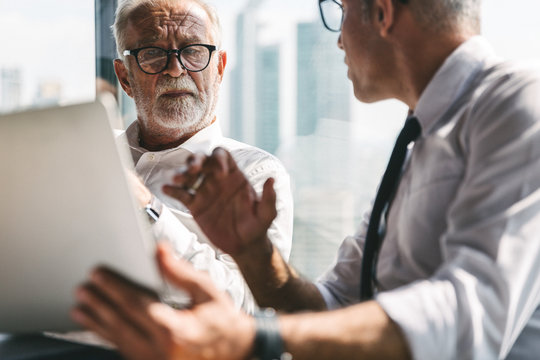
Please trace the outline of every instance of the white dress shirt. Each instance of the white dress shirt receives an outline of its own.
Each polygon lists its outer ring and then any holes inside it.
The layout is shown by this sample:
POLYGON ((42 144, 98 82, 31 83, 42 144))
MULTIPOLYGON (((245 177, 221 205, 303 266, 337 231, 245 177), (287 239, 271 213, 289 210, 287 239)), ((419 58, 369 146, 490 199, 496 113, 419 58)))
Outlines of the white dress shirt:
MULTIPOLYGON (((415 359, 537 359, 540 355, 540 146, 540 71, 499 60, 482 37, 474 37, 463 44, 449 56, 424 91, 414 112, 421 124, 422 134, 410 151, 400 184, 388 214, 386 231, 377 266, 378 293, 374 298, 401 328, 415 359)), ((320 278, 318 286, 330 309, 358 302, 362 255, 369 213, 357 234, 344 240, 334 267, 320 278)))
POLYGON ((133 122, 125 132, 136 170, 149 190, 162 201, 165 206, 160 217, 153 230, 156 237, 169 239, 180 256, 188 260, 197 268, 208 272, 215 283, 219 288, 228 292, 237 306, 251 314, 255 309, 255 302, 241 274, 232 258, 212 245, 200 229, 189 212, 182 203, 162 193, 162 186, 170 182, 174 173, 185 163, 188 156, 196 152, 210 153, 214 148, 219 146, 228 150, 257 193, 261 196, 264 183, 270 177, 275 179, 274 188, 277 195, 276 205, 278 213, 268 232, 269 237, 286 261, 290 257, 293 223, 293 205, 289 175, 276 157, 258 148, 224 137, 217 122, 200 131, 177 148, 154 152, 149 151, 139 146, 139 131, 137 122, 133 122))

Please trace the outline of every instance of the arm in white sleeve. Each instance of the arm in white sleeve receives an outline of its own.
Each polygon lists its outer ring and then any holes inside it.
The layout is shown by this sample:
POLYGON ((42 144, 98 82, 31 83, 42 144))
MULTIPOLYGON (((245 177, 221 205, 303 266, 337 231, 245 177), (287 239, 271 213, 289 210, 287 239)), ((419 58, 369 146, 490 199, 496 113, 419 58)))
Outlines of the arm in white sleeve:
MULTIPOLYGON (((246 312, 251 313, 255 311, 255 303, 252 295, 240 271, 232 258, 213 246, 206 238, 189 214, 165 206, 159 220, 154 226, 155 235, 159 238, 169 239, 179 256, 189 261, 198 269, 208 272, 218 288, 227 292, 238 307, 242 307, 246 312)), ((261 195, 264 182, 272 176, 275 180, 275 190, 277 194, 276 207, 278 211, 278 215, 269 229, 269 237, 285 259, 289 258, 291 247, 293 219, 292 196, 290 188, 289 176, 280 163, 273 157, 267 156, 257 161, 252 161, 245 168, 245 174, 257 193, 261 195)))
POLYGON ((336 309, 353 304, 358 303, 360 296, 361 266, 363 255, 364 244, 371 211, 369 211, 364 214, 360 228, 355 234, 344 239, 338 250, 338 253, 331 268, 317 279, 316 286, 323 297, 327 307, 329 310, 336 309))
POLYGON ((290 178, 284 167, 277 159, 268 157, 261 161, 256 162, 243 171, 259 197, 262 196, 263 186, 268 178, 274 178, 274 189, 276 193, 276 204, 277 216, 272 223, 268 231, 268 237, 276 247, 285 261, 289 261, 292 245, 293 219, 293 200, 291 191, 290 178))
MULTIPOLYGON (((472 118, 462 130, 461 146, 467 154, 465 175, 447 214, 447 229, 441 238, 432 240, 440 243, 443 261, 437 272, 431 277, 388 292, 381 293, 375 298, 391 318, 401 327, 415 359, 502 359, 540 302, 540 241, 540 109, 537 105, 540 86, 537 82, 528 85, 510 96, 502 96, 498 87, 483 95, 485 99, 469 110, 472 118)), ((507 84, 505 89, 512 88, 507 84)))
POLYGON ((172 244, 173 248, 178 256, 188 261, 197 269, 208 273, 218 288, 228 293, 235 304, 238 308, 242 308, 247 312, 253 312, 254 308, 252 302, 246 300, 246 288, 241 274, 233 260, 226 255, 217 251, 214 247, 207 243, 200 241, 198 236, 187 228, 179 219, 183 215, 178 211, 164 206, 158 221, 152 227, 153 232, 156 239, 168 241, 172 244))

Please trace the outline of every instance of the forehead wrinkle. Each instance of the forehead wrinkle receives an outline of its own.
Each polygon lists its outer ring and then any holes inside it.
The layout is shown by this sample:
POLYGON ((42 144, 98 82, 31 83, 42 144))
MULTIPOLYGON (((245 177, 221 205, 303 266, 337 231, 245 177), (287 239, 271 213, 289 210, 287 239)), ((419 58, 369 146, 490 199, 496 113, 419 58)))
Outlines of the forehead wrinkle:
POLYGON ((182 38, 195 38, 202 39, 206 33, 206 29, 204 23, 202 23, 198 17, 187 14, 174 14, 168 19, 163 19, 161 26, 163 33, 167 33, 171 29, 177 34, 182 36, 182 38))
POLYGON ((140 37, 139 41, 139 45, 143 45, 165 39, 173 35, 186 42, 203 40, 207 34, 205 18, 200 15, 206 14, 203 9, 193 8, 193 5, 186 9, 164 8, 150 8, 142 6, 133 11, 131 18, 129 21, 140 37))

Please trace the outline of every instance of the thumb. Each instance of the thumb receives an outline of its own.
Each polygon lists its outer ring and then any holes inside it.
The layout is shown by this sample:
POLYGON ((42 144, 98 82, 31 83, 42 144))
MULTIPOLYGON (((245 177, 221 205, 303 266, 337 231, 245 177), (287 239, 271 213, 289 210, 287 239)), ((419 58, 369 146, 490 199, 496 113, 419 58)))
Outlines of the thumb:
POLYGON ((267 226, 271 226, 270 225, 277 215, 276 204, 276 193, 274 189, 274 183, 276 181, 272 178, 268 178, 263 187, 263 191, 261 199, 258 208, 257 213, 260 220, 264 222, 267 226))
POLYGON ((189 263, 185 260, 176 258, 173 254, 170 244, 162 242, 157 245, 156 257, 159 268, 163 276, 175 286, 187 292, 190 296, 192 300, 192 304, 195 305, 215 299, 224 295, 216 288, 207 274, 197 270, 189 263))

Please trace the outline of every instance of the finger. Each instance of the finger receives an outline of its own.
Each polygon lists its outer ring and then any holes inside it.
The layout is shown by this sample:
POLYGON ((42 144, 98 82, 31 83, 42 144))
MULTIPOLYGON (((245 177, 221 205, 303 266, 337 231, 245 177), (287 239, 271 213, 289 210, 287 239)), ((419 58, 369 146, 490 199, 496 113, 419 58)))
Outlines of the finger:
POLYGON ((73 310, 72 315, 76 321, 85 327, 97 333, 104 338, 116 343, 125 336, 148 338, 146 332, 142 329, 131 323, 122 316, 122 311, 109 302, 92 284, 87 284, 78 288, 75 295, 78 302, 77 307, 73 310))
POLYGON ((137 285, 108 269, 104 268, 99 268, 91 273, 90 281, 99 293, 112 307, 116 312, 135 326, 148 332, 156 331, 156 325, 149 321, 147 310, 150 304, 158 301, 157 296, 148 290, 137 285))
POLYGON ((236 162, 230 153, 223 149, 220 148, 218 148, 227 153, 227 157, 229 173, 234 171, 239 170, 238 166, 236 162))
POLYGON ((201 173, 202 167, 207 158, 207 156, 203 153, 195 153, 188 157, 184 166, 181 166, 173 176, 171 180, 172 184, 170 185, 182 186, 186 186, 190 183, 193 183, 200 173, 201 173))
POLYGON ((114 341, 112 335, 115 331, 111 331, 98 320, 95 314, 93 314, 91 310, 83 305, 79 304, 71 311, 70 315, 73 320, 79 324, 84 328, 89 330, 97 334, 101 337, 105 339, 110 341, 114 341))
POLYGON ((203 195, 198 198, 210 199, 213 201, 218 197, 224 195, 224 185, 220 180, 229 173, 228 161, 229 153, 225 150, 217 147, 212 153, 212 155, 208 157, 203 165, 201 172, 203 181, 199 181, 201 177, 198 178, 191 187, 196 191, 196 195, 203 195))
POLYGON ((209 277, 204 273, 196 270, 192 265, 185 261, 174 257, 169 244, 165 243, 160 243, 157 247, 157 251, 156 255, 158 264, 162 273, 171 283, 187 292, 192 299, 192 304, 196 305, 214 298, 219 298, 223 296, 215 287, 209 277))
POLYGON ((277 215, 276 202, 276 193, 274 189, 274 184, 275 182, 273 178, 268 178, 263 187, 263 191, 262 195, 261 200, 258 205, 257 212, 257 217, 263 221, 263 223, 269 227, 270 225, 277 215))
POLYGON ((174 198, 180 201, 189 208, 192 213, 197 213, 200 207, 205 208, 209 198, 213 201, 220 191, 220 184, 215 180, 229 173, 230 169, 230 163, 236 170, 236 165, 228 152, 225 149, 217 147, 209 157, 202 154, 194 154, 191 158, 192 164, 187 167, 181 172, 174 176, 172 184, 165 185, 162 190, 165 194, 174 198), (199 201, 195 205, 196 197, 199 201))
POLYGON ((192 191, 197 191, 203 183, 205 179, 205 177, 204 173, 201 172, 197 177, 192 185, 190 185, 190 189, 194 190, 192 191))
POLYGON ((203 165, 207 159, 209 157, 204 153, 200 152, 196 152, 188 157, 186 162, 187 166, 187 173, 190 174, 198 174, 201 170, 203 165))
POLYGON ((162 191, 167 195, 178 200, 188 207, 193 202, 195 193, 204 181, 205 175, 202 171, 203 164, 207 161, 208 157, 202 153, 195 153, 188 157, 186 165, 180 168, 171 180, 171 184, 167 184, 162 187, 162 191))
MULTIPOLYGON (((139 331, 132 327, 131 324, 125 323, 119 326, 114 326, 115 330, 111 330, 110 325, 100 322, 93 313, 92 310, 82 305, 79 305, 73 309, 70 314, 73 320, 80 324, 85 328, 93 332, 102 338, 115 345, 120 353, 124 354, 128 358, 138 358, 133 355, 143 353, 139 349, 144 349, 151 341, 150 337, 144 335, 139 331)), ((123 321, 121 318, 117 321, 123 321)))
POLYGON ((170 197, 171 197, 179 201, 188 207, 191 205, 194 200, 194 196, 188 192, 188 189, 184 186, 168 185, 164 185, 162 188, 163 193, 170 197))
POLYGON ((234 161, 231 162, 232 157, 228 151, 220 147, 218 147, 213 150, 212 155, 206 162, 203 166, 203 171, 208 174, 211 174, 216 177, 219 178, 227 174, 231 171, 231 164, 235 165, 234 161))
POLYGON ((98 327, 108 331, 100 331, 108 337, 108 332, 114 333, 119 329, 111 328, 111 325, 117 324, 117 318, 119 317, 115 310, 112 309, 113 305, 106 301, 96 288, 91 284, 86 284, 76 290, 75 297, 81 307, 81 310, 94 321, 93 330, 97 330, 98 327), (105 324, 112 324, 106 327, 105 324))

